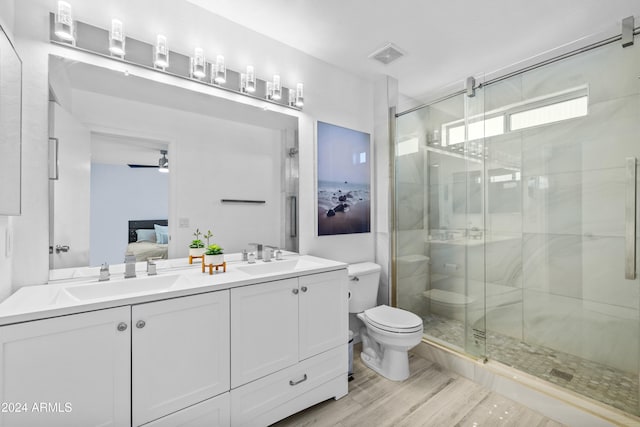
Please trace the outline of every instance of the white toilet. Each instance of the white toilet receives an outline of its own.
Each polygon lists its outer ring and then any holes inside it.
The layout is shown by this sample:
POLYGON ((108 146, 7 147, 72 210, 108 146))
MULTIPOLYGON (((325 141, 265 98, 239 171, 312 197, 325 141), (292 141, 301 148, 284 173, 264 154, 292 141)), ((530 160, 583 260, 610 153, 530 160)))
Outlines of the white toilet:
POLYGON ((348 265, 349 285, 349 312, 357 313, 357 317, 363 321, 365 325, 361 330, 361 335, 363 346, 361 358, 365 365, 387 378, 396 381, 403 381, 409 377, 408 350, 420 343, 423 335, 423 323, 420 317, 408 311, 383 305, 376 306, 381 266, 373 263, 366 262, 348 265))

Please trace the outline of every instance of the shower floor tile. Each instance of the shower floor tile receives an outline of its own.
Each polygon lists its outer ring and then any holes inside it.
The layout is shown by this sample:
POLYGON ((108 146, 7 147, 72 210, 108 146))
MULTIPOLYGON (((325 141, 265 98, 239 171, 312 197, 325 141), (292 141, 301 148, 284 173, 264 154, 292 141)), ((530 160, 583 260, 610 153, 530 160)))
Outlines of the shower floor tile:
MULTIPOLYGON (((575 392, 599 401, 634 415, 640 415, 638 404, 639 383, 637 375, 619 370, 572 355, 541 346, 531 345, 511 337, 487 331, 487 342, 486 347, 487 357, 575 392)), ((440 342, 450 343, 462 350, 465 334, 463 322, 434 315, 429 315, 423 319, 426 333, 440 342)))

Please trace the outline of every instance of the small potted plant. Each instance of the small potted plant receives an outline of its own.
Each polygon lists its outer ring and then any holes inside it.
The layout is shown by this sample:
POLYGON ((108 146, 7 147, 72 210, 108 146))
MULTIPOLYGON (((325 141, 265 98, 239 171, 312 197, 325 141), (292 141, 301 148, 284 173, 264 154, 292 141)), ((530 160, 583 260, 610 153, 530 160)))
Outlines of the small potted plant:
POLYGON ((193 257, 198 256, 202 256, 206 250, 204 244, 200 238, 201 232, 197 229, 193 234, 196 239, 192 240, 191 244, 189 246, 189 255, 193 257))
POLYGON ((206 249, 204 256, 204 265, 220 265, 224 263, 223 248, 216 244, 210 244, 206 249))

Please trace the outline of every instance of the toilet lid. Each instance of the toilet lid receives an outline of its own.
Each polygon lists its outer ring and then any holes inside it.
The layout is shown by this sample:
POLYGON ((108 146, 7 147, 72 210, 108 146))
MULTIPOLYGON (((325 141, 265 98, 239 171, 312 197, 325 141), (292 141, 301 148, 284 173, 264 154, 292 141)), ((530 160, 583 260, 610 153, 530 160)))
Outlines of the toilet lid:
POLYGON ((364 313, 368 321, 370 321, 373 325, 385 330, 396 330, 400 332, 413 332, 416 330, 422 329, 423 325, 422 319, 415 314, 402 309, 390 307, 385 305, 381 305, 364 311, 364 313))

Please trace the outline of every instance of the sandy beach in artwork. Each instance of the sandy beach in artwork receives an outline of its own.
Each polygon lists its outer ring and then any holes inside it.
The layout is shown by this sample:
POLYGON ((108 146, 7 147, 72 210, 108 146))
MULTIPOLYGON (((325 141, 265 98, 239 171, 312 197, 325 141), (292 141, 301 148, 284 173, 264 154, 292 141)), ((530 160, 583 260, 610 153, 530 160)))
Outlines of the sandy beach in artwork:
POLYGON ((334 216, 327 216, 327 211, 321 208, 318 209, 318 232, 319 236, 326 235, 360 233, 370 232, 370 202, 367 200, 357 204, 352 207, 345 212, 336 212, 334 216))

